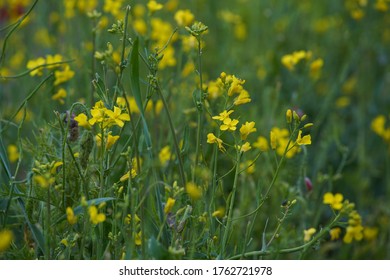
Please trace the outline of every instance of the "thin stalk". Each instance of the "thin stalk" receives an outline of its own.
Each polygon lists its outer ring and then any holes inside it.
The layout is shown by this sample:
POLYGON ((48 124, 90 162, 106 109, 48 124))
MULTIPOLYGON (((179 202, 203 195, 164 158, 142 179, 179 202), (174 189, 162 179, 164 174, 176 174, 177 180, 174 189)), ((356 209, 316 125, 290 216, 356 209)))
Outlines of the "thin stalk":
POLYGON ((196 149, 195 164, 192 176, 192 181, 195 181, 195 176, 197 166, 198 168, 199 160, 199 154, 202 146, 201 141, 201 140, 203 117, 202 110, 203 112, 203 88, 202 67, 202 62, 201 57, 202 53, 201 44, 201 39, 197 37, 198 43, 198 59, 199 85, 200 89, 199 90, 199 98, 196 102, 197 110, 197 130, 196 149))
POLYGON ((179 145, 176 136, 176 134, 172 119, 170 114, 168 105, 165 98, 162 93, 160 86, 157 83, 157 92, 163 103, 164 109, 166 113, 168 120, 169 125, 172 135, 175 149, 179 164, 179 169, 182 186, 185 186, 186 182, 186 178, 185 177, 183 161, 182 160, 179 145))
POLYGON ((237 188, 237 183, 239 175, 239 167, 241 155, 241 152, 237 150, 236 155, 236 166, 234 179, 232 192, 231 195, 229 208, 228 213, 226 228, 225 227, 221 247, 221 254, 222 260, 225 255, 225 253, 228 237, 231 231, 231 230, 233 219, 232 220, 235 197, 237 188))
POLYGON ((50 235, 51 223, 51 219, 50 192, 50 185, 47 190, 47 199, 46 206, 47 210, 46 217, 45 236, 45 258, 46 260, 50 260, 51 244, 50 235))

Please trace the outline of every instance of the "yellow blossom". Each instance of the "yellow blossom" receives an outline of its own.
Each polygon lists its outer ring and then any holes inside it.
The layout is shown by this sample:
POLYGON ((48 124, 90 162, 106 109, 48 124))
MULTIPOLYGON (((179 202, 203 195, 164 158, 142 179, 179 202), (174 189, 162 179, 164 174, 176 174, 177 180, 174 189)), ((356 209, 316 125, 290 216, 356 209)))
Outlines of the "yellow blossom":
POLYGON ((238 97, 236 97, 234 101, 234 105, 238 106, 244 104, 251 102, 251 99, 249 93, 244 89, 239 93, 238 97))
POLYGON ((235 131, 237 127, 235 126, 237 125, 239 121, 235 119, 232 120, 232 119, 228 117, 223 120, 223 124, 220 126, 220 130, 224 131, 228 130, 235 131))
POLYGON ((328 192, 324 194, 323 201, 324 204, 328 204, 335 210, 340 210, 343 206, 343 202, 342 204, 343 199, 343 195, 339 193, 336 193, 335 195, 329 192, 328 192))
POLYGON ((390 2, 388 5, 388 0, 376 0, 375 5, 374 3, 374 8, 379 11, 381 12, 385 12, 389 10, 389 6, 390 2))
POLYGON ((77 221, 77 217, 75 216, 72 208, 71 207, 67 207, 66 210, 67 220, 70 225, 74 225, 77 221))
POLYGON ((188 26, 192 24, 195 18, 193 14, 192 14, 190 10, 186 9, 187 10, 179 10, 175 13, 174 18, 178 25, 181 26, 188 26))
POLYGON ((267 140, 268 139, 262 136, 259 136, 256 141, 257 142, 253 143, 253 147, 258 148, 260 150, 264 152, 269 150, 269 145, 267 140))
POLYGON ((99 102, 96 102, 94 107, 91 110, 91 112, 92 118, 88 121, 90 125, 94 125, 96 123, 100 123, 105 121, 105 114, 107 110, 105 107, 103 102, 101 101, 97 101, 99 102))
POLYGON ((47 55, 46 58, 46 64, 54 64, 56 65, 49 65, 45 68, 49 69, 52 69, 60 66, 60 64, 55 64, 61 62, 63 59, 61 55, 60 54, 56 54, 54 55, 47 55))
POLYGON ((195 183, 189 182, 186 185, 186 191, 191 198, 195 200, 197 200, 201 198, 202 196, 202 189, 194 184, 195 183))
POLYGON ((228 112, 225 110, 217 116, 213 116, 212 119, 214 119, 219 120, 223 122, 225 119, 229 118, 229 115, 235 111, 233 110, 229 110, 228 112))
POLYGON ((136 32, 141 35, 146 35, 147 31, 147 26, 146 22, 142 19, 136 18, 138 19, 134 19, 133 23, 133 27, 136 32))
POLYGON ((320 74, 322 68, 324 63, 323 59, 319 58, 310 63, 310 76, 314 79, 315 79, 319 78, 320 74))
POLYGON ((83 113, 81 113, 75 117, 74 120, 77 121, 78 125, 79 126, 83 127, 87 129, 91 129, 91 126, 88 121, 88 117, 83 113))
POLYGON ((108 110, 105 111, 106 115, 110 118, 110 120, 120 127, 123 127, 124 125, 124 121, 130 121, 130 115, 126 113, 122 113, 122 110, 118 107, 114 106, 114 111, 108 110))
POLYGON ((225 208, 223 207, 218 207, 220 208, 216 208, 218 209, 212 213, 212 217, 221 218, 223 218, 225 214, 225 208))
POLYGON ((238 78, 233 75, 231 77, 231 82, 230 86, 228 90, 228 96, 232 96, 234 94, 240 94, 243 89, 243 86, 242 86, 245 82, 245 80, 242 80, 238 78))
MULTIPOLYGON (((34 60, 29 60, 27 63, 27 68, 30 70, 34 68, 45 64, 46 62, 46 60, 44 58, 40 57, 34 60)), ((32 76, 41 76, 43 72, 42 73, 43 67, 41 67, 31 71, 30 74, 32 76)))
MULTIPOLYGON (((111 135, 111 131, 110 131, 107 136, 105 140, 105 147, 107 150, 111 148, 117 141, 117 140, 121 137, 117 135, 113 136, 111 135)), ((99 133, 95 136, 95 140, 98 147, 101 147, 102 138, 102 134, 100 133, 99 133)))
POLYGON ((289 108, 286 112, 286 119, 287 123, 291 123, 292 121, 292 110, 290 109, 289 108))
POLYGON ((170 159, 171 157, 171 151, 169 146, 168 145, 164 147, 163 147, 159 153, 159 158, 160 164, 164 166, 170 159))
POLYGON ((331 238, 331 240, 335 240, 339 239, 341 231, 342 230, 338 227, 334 228, 333 228, 329 231, 331 238))
POLYGON ((167 214, 170 212, 171 212, 172 209, 175 203, 175 199, 172 199, 174 198, 169 197, 165 205, 164 209, 164 213, 167 214))
POLYGON ((246 152, 250 150, 251 148, 251 146, 249 142, 245 142, 242 146, 238 145, 237 144, 237 149, 241 152, 246 152))
POLYGON ((344 242, 347 243, 351 243, 354 239, 357 241, 358 241, 362 240, 363 236, 363 227, 360 225, 356 226, 348 226, 346 229, 346 233, 343 239, 344 242))
POLYGON ((211 144, 216 143, 217 143, 218 147, 221 151, 225 151, 225 148, 223 146, 223 141, 219 138, 218 138, 212 133, 208 133, 207 138, 207 143, 211 144))
POLYGON ((111 13, 114 17, 118 16, 121 10, 121 8, 123 0, 105 0, 104 2, 103 11, 106 12, 111 13))
POLYGON ((277 137, 275 132, 271 130, 270 133, 270 141, 272 150, 275 150, 277 147, 277 137))
POLYGON ((57 161, 59 162, 55 162, 52 166, 50 172, 53 176, 54 175, 57 173, 58 169, 58 167, 62 166, 63 164, 63 162, 61 161, 57 161))
POLYGON ((379 231, 377 227, 364 227, 363 233, 365 241, 366 240, 375 240, 378 234, 378 230, 379 231))
POLYGON ((384 115, 378 115, 371 123, 371 128, 377 135, 382 136, 384 135, 385 131, 385 127, 386 119, 384 115))
POLYGON ((157 11, 162 9, 163 7, 163 5, 153 0, 150 0, 147 5, 148 9, 151 13, 153 13, 157 11))
POLYGON ((134 241, 135 245, 140 246, 142 243, 142 233, 141 231, 139 232, 135 235, 135 239, 134 241))
POLYGON ((16 145, 10 144, 7 148, 7 152, 9 161, 12 163, 16 162, 19 158, 20 154, 19 155, 18 149, 16 145))
POLYGON ((7 229, 2 229, 4 230, 0 230, 0 253, 7 250, 10 246, 12 241, 13 241, 13 233, 12 231, 7 229))
POLYGON ((133 168, 125 174, 120 178, 120 182, 123 182, 129 179, 131 175, 131 178, 135 178, 137 175, 137 173, 135 169, 133 168))
POLYGON ((310 228, 306 230, 304 230, 304 242, 306 242, 310 241, 310 240, 314 234, 315 234, 316 230, 315 228, 310 228))
POLYGON ((298 135, 296 142, 299 145, 310 145, 311 143, 311 137, 310 135, 306 135, 303 137, 301 137, 302 132, 300 129, 298 135))
POLYGON ((53 184, 55 183, 55 178, 51 176, 51 174, 47 172, 42 175, 39 174, 34 176, 34 182, 38 185, 43 188, 47 188, 53 184))
POLYGON ((240 130, 241 138, 242 140, 246 140, 249 134, 257 131, 255 127, 255 122, 251 121, 253 122, 247 122, 241 126, 240 130))
MULTIPOLYGON (((132 217, 131 213, 130 215, 129 213, 125 218, 124 220, 126 224, 130 224, 132 217)), ((135 214, 135 223, 139 223, 141 220, 137 214, 135 214)))
POLYGON ((91 222, 96 225, 97 224, 105 221, 106 219, 106 218, 105 214, 101 213, 98 213, 98 210, 96 206, 93 205, 89 207, 88 210, 91 222))
POLYGON ((64 104, 64 100, 62 99, 66 98, 67 94, 65 89, 61 88, 52 96, 52 100, 56 100, 58 101, 62 104, 64 104))
POLYGON ((71 70, 70 69, 69 65, 66 65, 62 71, 60 70, 55 71, 54 73, 55 77, 54 86, 56 86, 62 83, 69 81, 75 74, 75 72, 71 70))

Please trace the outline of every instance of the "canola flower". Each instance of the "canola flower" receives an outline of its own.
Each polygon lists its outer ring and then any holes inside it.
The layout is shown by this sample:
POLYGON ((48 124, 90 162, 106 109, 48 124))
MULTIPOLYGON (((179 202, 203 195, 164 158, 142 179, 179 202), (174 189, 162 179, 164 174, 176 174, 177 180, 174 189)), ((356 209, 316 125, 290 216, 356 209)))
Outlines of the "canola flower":
POLYGON ((224 152, 225 150, 226 152, 226 150, 223 145, 223 141, 219 138, 217 137, 212 133, 208 133, 207 138, 207 143, 211 144, 215 143, 217 144, 219 149, 224 152))
POLYGON ((9 161, 12 163, 16 162, 19 159, 20 155, 19 151, 17 146, 13 144, 11 144, 7 146, 7 152, 9 161))
POLYGON ((167 201, 164 208, 164 213, 166 214, 170 213, 172 209, 175 204, 176 200, 173 198, 169 197, 167 200, 167 201))
POLYGON ((66 214, 68 223, 71 225, 73 225, 77 223, 77 216, 75 216, 73 209, 71 207, 67 207, 66 210, 66 214))
POLYGON ((202 196, 202 189, 192 182, 188 182, 186 185, 186 191, 190 198, 197 200, 201 198, 202 196))
POLYGON ((12 231, 7 229, 2 229, 4 230, 0 230, 0 253, 5 251, 10 247, 12 240, 13 242, 14 236, 12 231))
POLYGON ((96 225, 105 221, 106 219, 106 217, 104 213, 98 213, 98 210, 96 206, 93 205, 88 208, 89 218, 90 216, 90 222, 95 225, 96 225))
POLYGON ((339 193, 333 194, 329 192, 328 192, 324 194, 323 199, 323 203, 326 204, 330 205, 331 208, 335 210, 341 210, 342 206, 343 208, 343 203, 342 203, 344 198, 342 194, 339 193))
POLYGON ((304 242, 308 242, 316 232, 316 229, 314 228, 310 228, 306 230, 304 230, 304 242))

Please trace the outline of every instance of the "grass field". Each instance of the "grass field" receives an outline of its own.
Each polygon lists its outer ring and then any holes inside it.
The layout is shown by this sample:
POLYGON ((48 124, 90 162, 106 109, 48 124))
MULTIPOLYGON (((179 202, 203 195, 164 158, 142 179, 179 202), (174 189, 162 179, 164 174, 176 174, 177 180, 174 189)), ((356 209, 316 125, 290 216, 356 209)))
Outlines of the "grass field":
POLYGON ((70 0, 62 1, 0 0, 0 259, 356 259, 390 259, 390 0, 268 1, 232 0, 221 1, 201 0, 178 1, 70 0))

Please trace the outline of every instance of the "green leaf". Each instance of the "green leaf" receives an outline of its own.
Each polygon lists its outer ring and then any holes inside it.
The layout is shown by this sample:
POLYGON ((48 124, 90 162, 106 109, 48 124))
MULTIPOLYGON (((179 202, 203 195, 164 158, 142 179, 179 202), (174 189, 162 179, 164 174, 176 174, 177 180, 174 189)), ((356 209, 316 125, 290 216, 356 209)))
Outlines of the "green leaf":
POLYGON ((153 237, 148 240, 147 248, 148 252, 148 253, 151 259, 163 260, 164 259, 169 259, 169 253, 166 248, 153 237))
POLYGON ((138 36, 133 43, 133 47, 131 53, 130 70, 131 91, 134 96, 136 103, 139 109, 142 121, 143 126, 143 130, 145 138, 145 142, 147 146, 148 150, 150 150, 152 145, 151 143, 151 139, 150 135, 144 114, 144 109, 143 107, 139 79, 140 81, 139 66, 139 41, 138 36))

